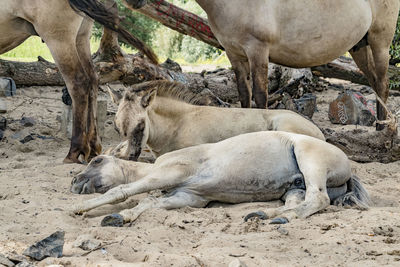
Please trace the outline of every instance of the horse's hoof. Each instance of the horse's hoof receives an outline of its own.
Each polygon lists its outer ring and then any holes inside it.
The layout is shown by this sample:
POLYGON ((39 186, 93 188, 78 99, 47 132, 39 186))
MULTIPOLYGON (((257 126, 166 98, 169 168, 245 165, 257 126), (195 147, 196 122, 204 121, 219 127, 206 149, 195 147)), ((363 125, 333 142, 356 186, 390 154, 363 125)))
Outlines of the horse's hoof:
POLYGON ((279 217, 281 218, 275 218, 272 220, 271 221, 269 224, 285 224, 289 223, 289 220, 288 219, 284 217, 279 217))
POLYGON ((246 222, 250 219, 254 217, 256 217, 260 219, 260 220, 264 220, 268 219, 268 217, 266 213, 262 211, 259 211, 251 213, 246 216, 245 215, 244 221, 246 222))
POLYGON ((110 226, 113 227, 123 227, 124 221, 123 217, 119 214, 112 214, 110 215, 105 217, 101 222, 101 226, 104 227, 110 226))

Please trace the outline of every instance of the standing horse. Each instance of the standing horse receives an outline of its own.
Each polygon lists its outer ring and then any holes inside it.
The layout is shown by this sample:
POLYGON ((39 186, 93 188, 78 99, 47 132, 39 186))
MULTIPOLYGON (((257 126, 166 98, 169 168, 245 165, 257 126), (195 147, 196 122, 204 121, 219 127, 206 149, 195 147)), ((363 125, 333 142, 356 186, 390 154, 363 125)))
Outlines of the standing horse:
MULTIPOLYGON (((211 28, 217 39, 225 49, 236 75, 240 100, 243 107, 250 107, 251 99, 253 94, 258 108, 266 108, 268 92, 268 62, 272 62, 286 66, 300 68, 325 64, 349 51, 358 66, 366 76, 370 84, 381 99, 386 103, 388 96, 387 73, 389 62, 389 49, 395 30, 400 4, 398 0, 260 0, 195 0, 207 13, 211 28)), ((146 4, 148 0, 127 0, 128 5, 134 8, 140 8, 146 4)), ((377 103, 378 119, 383 120, 387 116, 382 104, 377 103)), ((377 124, 377 129, 383 129, 382 124, 377 124)))
POLYGON ((64 0, 2 0, 0 11, 0 55, 16 47, 30 36, 37 35, 46 43, 63 77, 73 101, 73 129, 70 150, 64 162, 78 162, 81 154, 86 161, 91 156, 98 155, 101 151, 100 139, 97 132, 96 117, 98 82, 91 58, 89 40, 93 23, 89 18, 79 15, 74 9, 83 11, 110 29, 115 30, 127 41, 148 56, 153 62, 157 61, 156 56, 146 45, 115 24, 116 16, 100 4, 93 6, 87 11, 79 5, 86 1, 64 0))

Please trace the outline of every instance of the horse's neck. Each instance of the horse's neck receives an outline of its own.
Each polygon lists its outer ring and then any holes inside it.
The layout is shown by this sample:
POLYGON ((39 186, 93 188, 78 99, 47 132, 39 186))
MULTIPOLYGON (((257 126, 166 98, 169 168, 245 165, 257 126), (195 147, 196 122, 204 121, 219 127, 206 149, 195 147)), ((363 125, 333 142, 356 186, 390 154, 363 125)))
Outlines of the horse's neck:
POLYGON ((148 114, 150 123, 148 145, 152 149, 157 153, 159 147, 163 146, 169 139, 173 138, 176 132, 179 128, 180 122, 183 116, 195 108, 195 106, 188 104, 184 102, 164 97, 157 97, 149 110, 148 114))
POLYGON ((153 164, 140 162, 128 161, 124 160, 120 160, 118 163, 122 169, 125 177, 127 181, 125 182, 129 183, 134 182, 144 177, 150 173, 153 164))

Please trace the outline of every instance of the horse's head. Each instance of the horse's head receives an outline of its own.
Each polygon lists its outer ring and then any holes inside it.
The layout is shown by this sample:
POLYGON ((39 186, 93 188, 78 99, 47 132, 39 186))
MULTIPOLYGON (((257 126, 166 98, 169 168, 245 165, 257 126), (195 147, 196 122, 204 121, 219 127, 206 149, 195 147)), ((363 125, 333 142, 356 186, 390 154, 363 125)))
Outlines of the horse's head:
POLYGON ((152 87, 152 83, 142 83, 125 92, 124 96, 120 96, 114 92, 109 87, 109 91, 115 103, 119 103, 118 111, 117 111, 114 122, 116 131, 120 134, 121 139, 124 141, 128 141, 128 147, 125 159, 133 160, 137 160, 146 144, 149 136, 149 126, 148 110, 152 103, 156 95, 156 88, 152 87))
POLYGON ((147 0, 125 0, 126 4, 130 7, 135 8, 133 9, 138 9, 142 7, 147 4, 147 0))
POLYGON ((104 193, 110 189, 121 184, 126 183, 125 175, 121 167, 115 162, 115 158, 110 156, 98 156, 92 160, 85 170, 72 179, 70 191, 73 193, 79 194, 104 193))

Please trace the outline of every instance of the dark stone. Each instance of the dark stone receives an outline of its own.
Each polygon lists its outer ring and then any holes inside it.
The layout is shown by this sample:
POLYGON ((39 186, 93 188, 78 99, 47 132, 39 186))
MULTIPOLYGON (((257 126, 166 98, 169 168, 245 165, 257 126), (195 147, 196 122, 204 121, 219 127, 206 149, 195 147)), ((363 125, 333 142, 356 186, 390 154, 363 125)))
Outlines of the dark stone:
POLYGON ((62 90, 62 102, 66 105, 71 106, 72 104, 72 99, 67 89, 67 87, 64 87, 62 90))
POLYGON ((311 94, 306 94, 301 97, 302 98, 296 99, 295 98, 294 103, 296 107, 296 108, 299 113, 304 115, 311 119, 316 109, 316 96, 311 94))
POLYGON ((368 126, 372 126, 376 119, 375 117, 376 111, 375 113, 373 102, 367 101, 361 93, 350 91, 346 91, 339 95, 337 99, 330 104, 329 109, 329 118, 332 123, 337 124, 348 124, 368 126))
POLYGON ((21 121, 19 122, 25 127, 30 127, 35 125, 36 123, 34 119, 30 117, 22 117, 21 121))
POLYGON ((0 266, 1 266, 5 265, 3 266, 12 267, 16 265, 6 257, 4 255, 0 254, 0 266))
POLYGON ((246 222, 250 219, 256 217, 260 219, 261 220, 266 220, 268 217, 266 213, 262 211, 259 211, 251 213, 246 216, 245 215, 244 221, 246 222))
POLYGON ((284 217, 279 217, 281 218, 275 218, 272 220, 271 221, 269 224, 285 224, 289 223, 289 220, 288 219, 284 217))
POLYGON ((65 232, 63 231, 57 231, 48 237, 42 240, 28 248, 23 252, 23 255, 28 256, 36 260, 40 261, 47 257, 56 257, 58 258, 62 256, 63 250, 65 232))
POLYGON ((3 139, 4 135, 4 134, 3 130, 0 130, 0 141, 3 139))
POLYGON ((7 96, 7 97, 16 95, 16 85, 13 79, 8 77, 0 77, 0 96, 7 96))
POLYGON ((101 226, 104 227, 109 227, 107 226, 116 227, 123 227, 124 221, 123 217, 119 214, 112 214, 110 215, 105 217, 101 222, 101 226))
POLYGON ((7 126, 7 121, 5 117, 1 117, 0 120, 0 130, 5 131, 7 126))
POLYGON ((35 139, 34 138, 31 134, 27 136, 26 136, 22 139, 19 141, 23 144, 27 143, 29 142, 35 139))

